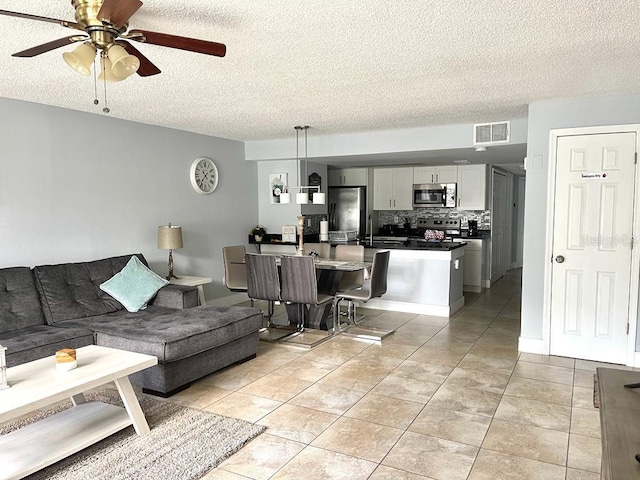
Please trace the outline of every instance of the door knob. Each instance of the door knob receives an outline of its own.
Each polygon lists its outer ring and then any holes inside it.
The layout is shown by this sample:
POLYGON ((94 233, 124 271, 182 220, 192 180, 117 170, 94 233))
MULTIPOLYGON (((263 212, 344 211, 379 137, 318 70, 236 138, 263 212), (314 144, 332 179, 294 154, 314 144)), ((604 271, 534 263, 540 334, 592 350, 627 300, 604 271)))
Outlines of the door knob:
POLYGON ((563 263, 565 259, 562 255, 558 255, 555 259, 556 262, 559 263, 563 263))

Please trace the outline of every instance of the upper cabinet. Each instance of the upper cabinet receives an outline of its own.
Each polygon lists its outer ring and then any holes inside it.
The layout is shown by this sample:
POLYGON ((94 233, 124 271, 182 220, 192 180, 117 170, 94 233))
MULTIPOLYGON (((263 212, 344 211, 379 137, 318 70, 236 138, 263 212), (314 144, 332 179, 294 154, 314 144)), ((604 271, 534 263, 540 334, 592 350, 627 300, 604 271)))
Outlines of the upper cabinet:
POLYGON ((404 168, 379 168, 373 170, 373 177, 374 181, 373 190, 373 210, 412 210, 412 189, 414 178, 414 169, 410 167, 404 168))
POLYGON ((458 182, 458 166, 455 165, 451 166, 442 166, 414 167, 414 183, 417 184, 442 183, 454 183, 458 182))
POLYGON ((458 165, 458 180, 457 188, 458 208, 462 210, 487 210, 487 178, 488 165, 458 165))
POLYGON ((368 180, 368 168, 347 168, 345 169, 336 169, 328 171, 328 186, 367 186, 368 180))

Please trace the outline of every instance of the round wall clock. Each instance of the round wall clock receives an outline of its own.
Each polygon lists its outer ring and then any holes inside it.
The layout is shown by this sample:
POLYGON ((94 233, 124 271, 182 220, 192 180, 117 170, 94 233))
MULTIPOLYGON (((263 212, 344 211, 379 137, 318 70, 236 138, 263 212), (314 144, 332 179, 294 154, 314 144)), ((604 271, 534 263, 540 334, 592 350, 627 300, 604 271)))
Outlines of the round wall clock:
POLYGON ((190 179, 192 186, 196 192, 203 195, 212 193, 217 188, 219 176, 216 165, 214 163, 211 159, 204 157, 199 157, 192 163, 190 171, 190 179))

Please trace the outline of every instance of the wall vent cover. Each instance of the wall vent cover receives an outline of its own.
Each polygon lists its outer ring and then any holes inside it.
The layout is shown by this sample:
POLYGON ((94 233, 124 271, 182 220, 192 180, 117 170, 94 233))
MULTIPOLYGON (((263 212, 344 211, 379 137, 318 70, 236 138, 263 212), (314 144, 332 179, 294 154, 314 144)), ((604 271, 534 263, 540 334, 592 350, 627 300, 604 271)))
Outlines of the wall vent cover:
POLYGON ((499 122, 482 124, 474 124, 474 145, 496 145, 510 143, 510 121, 499 122))

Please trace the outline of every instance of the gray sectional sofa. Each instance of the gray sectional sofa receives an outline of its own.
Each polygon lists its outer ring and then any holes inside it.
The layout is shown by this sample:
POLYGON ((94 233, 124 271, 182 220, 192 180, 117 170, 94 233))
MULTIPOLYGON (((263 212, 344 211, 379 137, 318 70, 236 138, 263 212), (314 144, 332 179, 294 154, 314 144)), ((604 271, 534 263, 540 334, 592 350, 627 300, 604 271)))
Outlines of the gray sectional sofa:
MULTIPOLYGON (((262 313, 255 308, 237 307, 197 306, 197 288, 171 285, 162 288, 145 309, 134 313, 126 311, 120 303, 99 288, 100 284, 109 279, 126 265, 132 255, 126 255, 88 262, 37 266, 33 268, 17 267, 0 269, 0 344, 7 347, 7 365, 11 366, 52 355, 60 348, 77 348, 92 344, 149 354, 158 357, 158 365, 132 375, 131 380, 149 393, 168 396, 189 386, 191 382, 232 364, 255 357, 258 347, 258 332, 262 325, 262 313)), ((135 255, 146 265, 144 258, 140 253, 135 255)))

